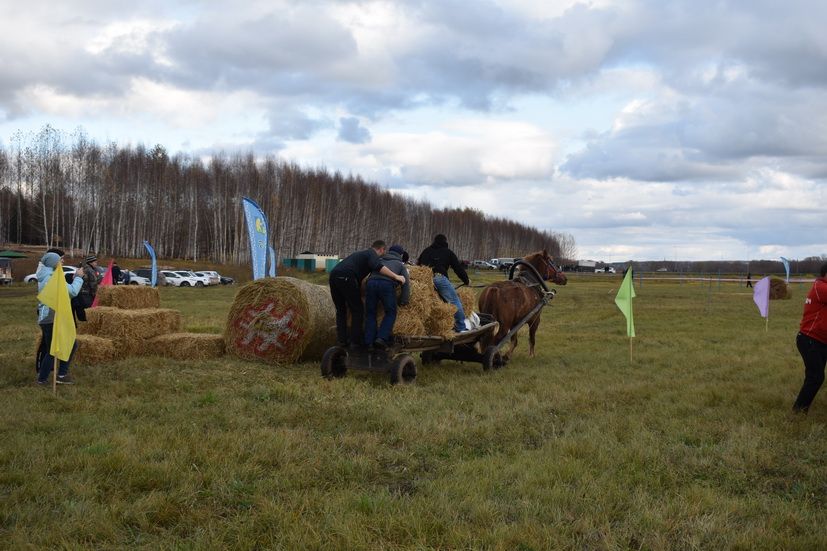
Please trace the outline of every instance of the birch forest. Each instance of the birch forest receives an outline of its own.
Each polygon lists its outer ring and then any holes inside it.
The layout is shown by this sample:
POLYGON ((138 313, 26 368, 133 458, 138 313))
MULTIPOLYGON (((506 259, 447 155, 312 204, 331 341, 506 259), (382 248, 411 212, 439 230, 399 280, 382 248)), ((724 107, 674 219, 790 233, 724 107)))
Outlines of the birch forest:
POLYGON ((36 134, 18 133, 0 143, 0 242, 64 247, 73 254, 95 253, 124 257, 144 256, 143 240, 150 241, 161 258, 180 258, 228 263, 247 262, 249 255, 241 197, 247 196, 258 202, 270 222, 270 240, 281 259, 306 251, 343 256, 370 245, 374 238, 401 244, 415 255, 438 233, 445 233, 453 250, 463 259, 519 256, 545 247, 561 263, 576 257, 574 238, 567 234, 539 230, 519 221, 519 212, 510 219, 492 217, 473 209, 437 209, 428 204, 389 191, 356 175, 345 175, 322 168, 306 168, 271 156, 262 158, 251 154, 216 154, 204 159, 182 154, 170 154, 161 146, 98 144, 80 130, 68 134, 47 126, 36 134))

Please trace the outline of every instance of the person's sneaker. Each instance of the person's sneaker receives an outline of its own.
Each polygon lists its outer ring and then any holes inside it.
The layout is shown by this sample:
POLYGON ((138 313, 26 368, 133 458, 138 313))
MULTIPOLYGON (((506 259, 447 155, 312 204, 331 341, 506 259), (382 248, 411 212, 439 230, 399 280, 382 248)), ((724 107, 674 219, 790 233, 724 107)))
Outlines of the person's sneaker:
POLYGON ((75 384, 74 380, 72 378, 69 374, 66 375, 57 377, 57 384, 61 384, 70 385, 75 384))
POLYGON ((378 350, 385 350, 388 348, 388 344, 382 339, 381 338, 377 338, 373 343, 373 347, 378 350))
POLYGON ((49 385, 49 381, 47 380, 43 381, 39 380, 36 380, 36 385, 44 387, 49 385))

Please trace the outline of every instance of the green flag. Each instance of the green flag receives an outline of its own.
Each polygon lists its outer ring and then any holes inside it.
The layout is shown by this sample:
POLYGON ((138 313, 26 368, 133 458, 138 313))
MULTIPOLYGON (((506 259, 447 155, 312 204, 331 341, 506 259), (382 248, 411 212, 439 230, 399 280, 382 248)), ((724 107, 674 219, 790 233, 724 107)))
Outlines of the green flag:
POLYGON ((632 269, 630 265, 628 269, 615 299, 615 303, 626 318, 627 322, 627 335, 630 337, 635 337, 635 332, 633 314, 633 299, 636 295, 634 290, 632 269))

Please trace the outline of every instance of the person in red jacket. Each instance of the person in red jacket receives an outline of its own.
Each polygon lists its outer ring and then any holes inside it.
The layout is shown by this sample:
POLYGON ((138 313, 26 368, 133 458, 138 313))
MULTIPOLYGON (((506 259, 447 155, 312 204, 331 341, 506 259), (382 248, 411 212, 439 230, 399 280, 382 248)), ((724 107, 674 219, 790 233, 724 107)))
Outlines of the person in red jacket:
POLYGON ((805 376, 803 385, 793 406, 793 411, 797 413, 807 413, 814 398, 824 381, 827 362, 827 262, 820 267, 820 276, 815 281, 806 298, 799 332, 796 339, 797 347, 802 357, 805 368, 805 376))

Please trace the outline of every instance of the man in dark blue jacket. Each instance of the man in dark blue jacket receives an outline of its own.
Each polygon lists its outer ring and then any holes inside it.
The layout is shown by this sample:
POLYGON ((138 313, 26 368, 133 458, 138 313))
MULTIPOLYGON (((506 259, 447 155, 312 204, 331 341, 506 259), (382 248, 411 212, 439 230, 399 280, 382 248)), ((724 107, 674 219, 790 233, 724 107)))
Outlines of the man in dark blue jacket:
POLYGON ((364 307, 361 296, 361 283, 373 270, 377 270, 384 275, 404 285, 406 277, 396 274, 381 264, 380 257, 386 253, 386 243, 380 239, 372 244, 371 248, 353 253, 340 262, 330 273, 329 284, 334 305, 336 309, 337 343, 340 347, 349 345, 354 348, 362 348, 364 341, 363 333, 364 315, 364 307), (350 335, 348 335, 347 318, 348 309, 351 314, 351 322, 350 335))
POLYGON ((446 236, 442 234, 437 234, 432 244, 421 252, 417 264, 431 267, 434 275, 433 279, 434 285, 441 297, 447 302, 456 306, 454 332, 461 332, 466 330, 465 321, 465 315, 462 304, 454 287, 448 278, 448 268, 450 267, 466 286, 470 282, 467 273, 453 251, 449 248, 446 236))
MULTIPOLYGON (((365 342, 368 346, 372 345, 377 348, 384 349, 390 343, 393 328, 397 314, 397 303, 396 288, 399 283, 396 279, 388 277, 376 269, 369 276, 366 287, 365 310, 366 308, 365 342), (377 332, 377 307, 379 302, 383 305, 384 315, 377 332)), ((399 245, 393 245, 381 258, 381 263, 395 274, 401 275, 405 277, 398 303, 400 305, 406 305, 410 297, 410 279, 403 260, 404 249, 399 245)))

